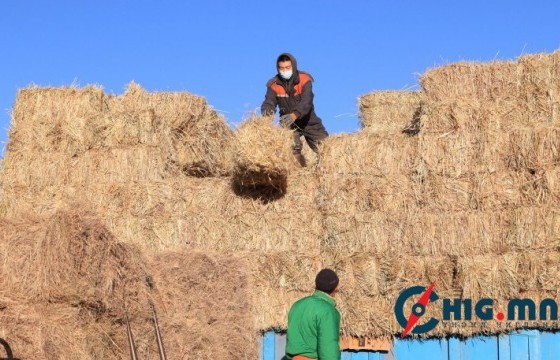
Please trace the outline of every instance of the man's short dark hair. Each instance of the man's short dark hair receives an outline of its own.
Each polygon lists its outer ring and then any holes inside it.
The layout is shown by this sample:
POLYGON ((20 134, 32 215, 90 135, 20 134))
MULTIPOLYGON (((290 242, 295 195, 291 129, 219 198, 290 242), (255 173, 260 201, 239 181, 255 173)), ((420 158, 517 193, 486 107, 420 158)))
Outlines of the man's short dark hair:
POLYGON ((333 291, 337 288, 339 281, 337 274, 330 268, 323 269, 317 274, 315 282, 316 282, 316 289, 324 292, 331 295, 333 291))
POLYGON ((281 62, 290 61, 291 63, 291 58, 287 55, 283 54, 285 55, 280 55, 277 60, 277 64, 281 62))

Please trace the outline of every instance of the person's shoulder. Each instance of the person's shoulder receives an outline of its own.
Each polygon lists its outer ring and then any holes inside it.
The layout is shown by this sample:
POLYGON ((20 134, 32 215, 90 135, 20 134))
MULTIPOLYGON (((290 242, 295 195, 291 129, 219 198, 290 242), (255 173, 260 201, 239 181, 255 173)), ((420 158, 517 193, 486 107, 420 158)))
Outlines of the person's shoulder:
POLYGON ((313 82, 314 80, 314 79, 310 73, 304 71, 298 70, 299 75, 300 79, 300 82, 306 83, 307 82, 313 82))

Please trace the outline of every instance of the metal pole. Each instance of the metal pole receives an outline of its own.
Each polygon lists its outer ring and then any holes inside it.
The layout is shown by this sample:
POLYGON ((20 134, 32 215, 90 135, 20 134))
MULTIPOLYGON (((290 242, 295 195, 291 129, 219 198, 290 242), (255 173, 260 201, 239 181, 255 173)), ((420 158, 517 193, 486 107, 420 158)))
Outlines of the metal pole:
POLYGON ((158 320, 155 308, 155 307, 152 303, 153 319, 156 336, 159 354, 160 360, 167 360, 163 342, 160 331, 159 326, 158 320))
POLYGON ((131 360, 138 360, 138 357, 134 340, 129 320, 128 315, 127 313, 126 315, 127 335, 130 354, 131 356, 131 360))

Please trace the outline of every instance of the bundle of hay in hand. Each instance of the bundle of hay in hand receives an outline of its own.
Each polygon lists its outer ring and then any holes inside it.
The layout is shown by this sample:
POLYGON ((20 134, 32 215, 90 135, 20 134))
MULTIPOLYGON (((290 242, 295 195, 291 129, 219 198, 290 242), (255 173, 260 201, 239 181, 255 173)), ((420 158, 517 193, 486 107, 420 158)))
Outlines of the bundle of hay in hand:
POLYGON ((235 185, 244 188, 250 188, 269 187, 284 191, 286 187, 287 176, 293 160, 291 149, 293 136, 292 131, 274 125, 272 116, 262 117, 252 115, 240 125, 236 133, 234 142, 233 175, 235 185))

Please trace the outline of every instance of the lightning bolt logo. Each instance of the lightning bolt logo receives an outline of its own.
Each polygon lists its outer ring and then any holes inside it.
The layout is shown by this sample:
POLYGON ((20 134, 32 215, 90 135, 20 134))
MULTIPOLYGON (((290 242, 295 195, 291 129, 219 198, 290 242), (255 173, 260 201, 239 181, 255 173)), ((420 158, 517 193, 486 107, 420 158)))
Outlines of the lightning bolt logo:
POLYGON ((401 338, 406 337, 410 332, 418 334, 432 330, 439 322, 439 320, 432 318, 427 322, 425 324, 416 326, 419 319, 425 314, 428 303, 438 300, 439 298, 434 290, 435 282, 432 282, 430 286, 427 288, 420 286, 414 286, 403 291, 399 296, 395 305, 395 314, 398 322, 404 329, 401 338), (421 296, 417 302, 412 306, 412 311, 407 320, 404 314, 403 309, 406 302, 411 296, 421 294, 421 296))

